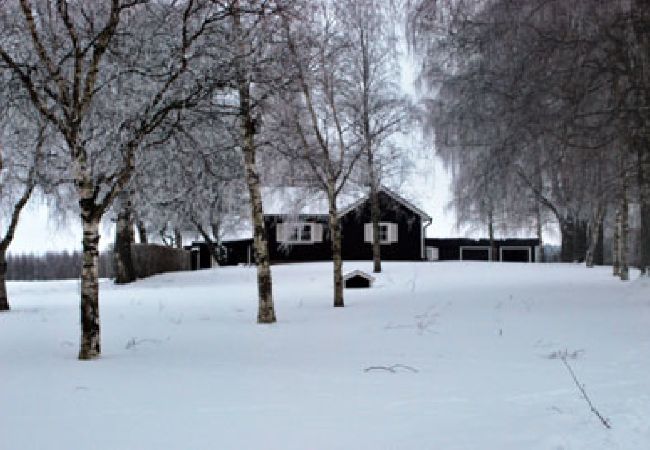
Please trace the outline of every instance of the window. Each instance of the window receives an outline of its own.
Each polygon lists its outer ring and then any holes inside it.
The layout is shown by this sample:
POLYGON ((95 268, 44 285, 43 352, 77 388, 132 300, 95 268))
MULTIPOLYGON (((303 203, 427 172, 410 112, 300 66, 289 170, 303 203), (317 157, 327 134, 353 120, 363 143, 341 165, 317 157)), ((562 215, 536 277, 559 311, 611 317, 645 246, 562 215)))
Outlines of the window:
POLYGON ((389 228, 388 224, 379 224, 379 237, 380 243, 385 243, 389 241, 389 228))
MULTIPOLYGON (((379 222, 379 238, 380 244, 390 244, 398 241, 398 225, 395 223, 383 222, 379 222)), ((372 223, 366 223, 364 226, 364 241, 368 243, 373 243, 373 234, 372 223)))
POLYGON ((318 223, 296 222, 298 223, 277 223, 277 233, 276 237, 278 242, 286 244, 310 244, 316 242, 322 242, 322 224, 318 223))

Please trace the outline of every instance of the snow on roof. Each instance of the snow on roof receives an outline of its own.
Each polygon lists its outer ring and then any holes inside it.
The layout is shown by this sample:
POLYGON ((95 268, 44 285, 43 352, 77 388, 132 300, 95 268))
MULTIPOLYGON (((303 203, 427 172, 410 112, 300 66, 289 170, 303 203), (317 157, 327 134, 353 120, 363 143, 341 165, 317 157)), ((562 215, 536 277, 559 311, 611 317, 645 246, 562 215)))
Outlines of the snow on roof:
POLYGON ((250 221, 246 219, 241 221, 238 225, 227 229, 220 237, 222 241, 232 241, 248 239, 252 239, 253 235, 252 226, 250 221))
MULTIPOLYGON (((433 219, 425 212, 410 202, 393 191, 389 189, 382 185, 378 191, 383 192, 415 213, 419 215, 425 220, 431 221, 433 219)), ((347 207, 339 209, 340 215, 344 215, 354 210, 364 203, 369 196, 365 196, 352 203, 347 207)))
MULTIPOLYGON (((313 188, 295 187, 266 187, 262 189, 262 197, 264 213, 271 215, 327 215, 329 211, 328 203, 326 194, 319 190, 313 188)), ((338 200, 338 209, 341 210, 362 198, 365 198, 365 192, 356 190, 340 193, 338 200)))
POLYGON ((373 282, 375 281, 375 278, 369 274, 360 270, 354 270, 344 275, 343 280, 345 281, 351 278, 358 276, 365 278, 373 282))

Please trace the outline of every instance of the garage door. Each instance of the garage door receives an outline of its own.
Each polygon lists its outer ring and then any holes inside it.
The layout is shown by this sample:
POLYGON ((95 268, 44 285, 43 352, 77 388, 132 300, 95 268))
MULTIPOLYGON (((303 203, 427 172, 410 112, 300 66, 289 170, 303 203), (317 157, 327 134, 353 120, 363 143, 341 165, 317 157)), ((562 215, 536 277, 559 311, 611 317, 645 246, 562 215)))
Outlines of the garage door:
POLYGON ((529 247, 500 247, 500 260, 503 262, 531 262, 531 252, 529 247))
POLYGON ((490 261, 489 253, 489 247, 460 247, 460 259, 464 261, 490 261))

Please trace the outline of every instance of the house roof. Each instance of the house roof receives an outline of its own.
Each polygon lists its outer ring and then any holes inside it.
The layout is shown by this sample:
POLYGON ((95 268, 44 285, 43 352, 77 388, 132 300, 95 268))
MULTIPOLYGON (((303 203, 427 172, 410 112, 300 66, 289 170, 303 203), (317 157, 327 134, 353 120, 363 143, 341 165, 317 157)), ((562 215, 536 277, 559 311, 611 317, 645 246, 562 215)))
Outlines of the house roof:
MULTIPOLYGON (((393 191, 389 189, 382 185, 378 191, 384 193, 399 203, 403 204, 405 207, 421 217, 423 220, 431 221, 432 219, 429 215, 419 208, 393 191)), ((347 207, 340 210, 340 216, 344 215, 356 209, 364 203, 370 197, 367 195, 362 198, 351 204, 347 207)))
MULTIPOLYGON (((266 187, 262 189, 262 195, 263 207, 265 215, 282 215, 286 216, 299 215, 327 215, 329 211, 328 201, 325 193, 319 190, 313 188, 295 187, 266 187)), ((343 191, 339 196, 339 209, 347 207, 364 196, 364 193, 357 190, 343 191)))

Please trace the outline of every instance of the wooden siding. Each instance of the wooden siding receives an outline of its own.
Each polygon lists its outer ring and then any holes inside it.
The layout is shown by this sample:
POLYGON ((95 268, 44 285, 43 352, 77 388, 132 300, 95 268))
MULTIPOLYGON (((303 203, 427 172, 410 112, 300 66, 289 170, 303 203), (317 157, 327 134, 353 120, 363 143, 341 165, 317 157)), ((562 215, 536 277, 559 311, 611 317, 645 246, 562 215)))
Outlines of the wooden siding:
MULTIPOLYGON (((291 262, 324 261, 332 259, 331 243, 327 215, 299 215, 295 216, 273 215, 265 215, 265 224, 267 228, 270 260, 274 263, 291 262), (286 244, 278 241, 277 236, 278 223, 296 223, 298 222, 321 224, 323 229, 322 242, 298 243, 286 244)), ((396 223, 397 227, 397 242, 381 245, 381 255, 383 260, 422 260, 422 217, 410 208, 384 192, 379 192, 381 215, 380 222, 396 223)), ((370 222, 370 200, 366 199, 341 217, 343 260, 372 260, 372 247, 370 242, 364 242, 364 225, 370 222)), ((223 242, 223 246, 228 250, 227 264, 247 263, 246 253, 251 240, 223 242)))
POLYGON ((329 237, 328 218, 326 215, 302 215, 296 216, 266 215, 265 219, 268 235, 269 252, 271 261, 275 263, 280 262, 294 262, 317 261, 332 260, 331 242, 329 237), (323 228, 322 242, 302 243, 285 244, 277 241, 277 224, 287 222, 294 222, 317 223, 322 224, 323 228))
MULTIPOLYGON (((397 223, 397 242, 381 245, 381 260, 422 260, 422 220, 420 216, 404 205, 383 192, 379 192, 380 208, 380 222, 397 223)), ((370 200, 368 199, 341 217, 343 256, 344 260, 372 260, 372 243, 364 241, 364 224, 371 222, 370 207, 370 200)))
MULTIPOLYGON (((460 248, 483 247, 490 246, 489 239, 461 239, 451 238, 447 239, 441 238, 425 238, 425 247, 436 247, 439 251, 439 260, 460 260, 460 248)), ((539 245, 539 239, 494 239, 495 250, 493 258, 494 261, 499 261, 499 249, 502 247, 522 247, 529 248, 531 253, 531 262, 535 262, 535 247, 539 245)))

